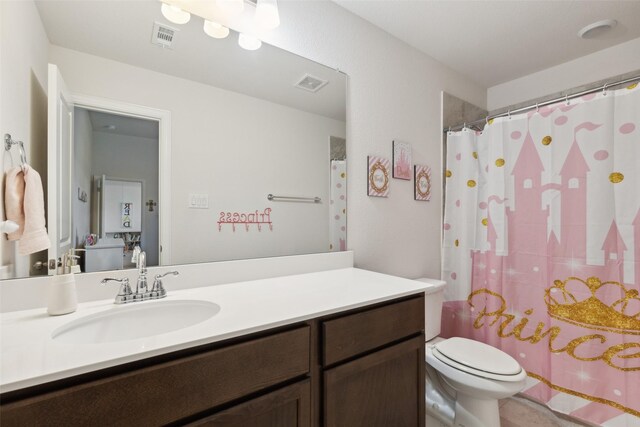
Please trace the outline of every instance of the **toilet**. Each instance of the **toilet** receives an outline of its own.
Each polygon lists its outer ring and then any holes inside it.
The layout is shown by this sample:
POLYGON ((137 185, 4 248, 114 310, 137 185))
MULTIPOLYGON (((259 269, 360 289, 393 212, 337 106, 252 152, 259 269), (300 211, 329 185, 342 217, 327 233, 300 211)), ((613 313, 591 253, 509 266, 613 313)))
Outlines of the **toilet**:
POLYGON ((441 330, 441 317, 446 281, 423 278, 417 280, 434 285, 425 291, 425 295, 426 383, 426 413, 446 426, 465 427, 500 427, 498 400, 512 396, 523 390, 527 377, 526 372, 515 359, 495 347, 476 341, 459 337, 444 339, 439 337, 441 330))

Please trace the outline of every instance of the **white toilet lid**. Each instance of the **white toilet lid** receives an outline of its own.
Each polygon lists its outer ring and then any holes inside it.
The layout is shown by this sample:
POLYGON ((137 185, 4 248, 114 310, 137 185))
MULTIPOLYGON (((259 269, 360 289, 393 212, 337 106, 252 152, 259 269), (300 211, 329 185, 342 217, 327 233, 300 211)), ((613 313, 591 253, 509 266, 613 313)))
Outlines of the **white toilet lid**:
POLYGON ((510 356, 502 351, 489 345, 476 341, 459 337, 453 337, 435 344, 436 351, 434 355, 443 362, 447 364, 447 360, 442 360, 440 356, 444 356, 452 361, 476 371, 480 371, 496 375, 502 375, 506 376, 519 374, 523 369, 518 362, 510 356))

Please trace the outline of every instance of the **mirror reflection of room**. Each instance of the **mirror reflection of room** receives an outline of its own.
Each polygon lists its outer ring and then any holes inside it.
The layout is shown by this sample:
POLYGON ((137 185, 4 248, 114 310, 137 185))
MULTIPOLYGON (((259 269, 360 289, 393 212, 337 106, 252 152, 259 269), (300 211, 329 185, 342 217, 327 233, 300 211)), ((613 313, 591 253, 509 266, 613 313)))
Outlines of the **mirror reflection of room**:
POLYGON ((158 122, 139 118, 96 111, 76 107, 74 113, 74 183, 78 193, 73 196, 74 227, 73 247, 84 253, 83 272, 91 272, 135 267, 137 255, 140 251, 146 251, 147 266, 158 265, 159 243, 159 212, 157 208, 158 192, 158 162, 159 158, 158 141, 159 132, 158 122))
MULTIPOLYGON (((5 130, 24 142, 29 164, 42 175, 46 227, 51 247, 26 256, 18 254, 16 242, 0 240, 0 279, 56 274, 66 253, 76 273, 134 268, 137 251, 146 253, 146 264, 164 266, 338 251, 347 249, 346 164, 346 74, 265 43, 250 52, 239 44, 240 33, 231 30, 225 39, 211 38, 197 18, 181 25, 168 22, 156 0, 127 2, 127 12, 124 20, 120 2, 35 1, 17 5, 10 11, 34 18, 29 36, 10 41, 13 49, 39 53, 20 57, 21 64, 10 70, 32 70, 13 77, 28 112, 18 121, 33 132, 18 131, 17 125, 5 130), (342 157, 336 158, 329 148, 334 137, 342 141, 342 157), (164 30, 171 33, 170 40, 159 37, 164 30)), ((5 171, 19 155, 15 147, 4 157, 5 171)))

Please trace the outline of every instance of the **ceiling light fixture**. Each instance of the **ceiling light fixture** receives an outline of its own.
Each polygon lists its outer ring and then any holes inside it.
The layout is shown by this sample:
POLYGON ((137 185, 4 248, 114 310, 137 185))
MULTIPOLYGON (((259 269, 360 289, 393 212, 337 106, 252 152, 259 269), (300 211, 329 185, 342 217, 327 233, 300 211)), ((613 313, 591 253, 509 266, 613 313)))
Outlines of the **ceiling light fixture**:
POLYGON ((261 40, 254 36, 243 33, 240 32, 238 42, 241 47, 247 50, 256 50, 260 48, 262 43, 261 40))
POLYGON ((578 33, 578 37, 585 39, 591 39, 596 38, 615 27, 617 25, 617 21, 612 19, 606 19, 588 25, 582 28, 578 33))
POLYGON ((162 3, 161 10, 164 17, 171 22, 177 24, 185 24, 189 21, 191 16, 189 12, 184 11, 180 8, 174 5, 170 5, 166 3, 162 3))
POLYGON ((277 0, 257 0, 256 10, 255 15, 255 20, 257 25, 265 29, 270 30, 274 29, 279 26, 280 22, 279 13, 277 4, 277 0))
POLYGON ((255 50, 260 48, 262 44, 261 39, 266 32, 277 28, 280 24, 280 19, 277 0, 160 0, 162 4, 161 11, 165 18, 176 24, 184 24, 190 21, 191 14, 204 18, 203 31, 211 37, 220 39, 227 38, 231 27, 239 33, 238 43, 241 47, 248 50, 255 50))
POLYGON ((204 24, 204 32, 211 37, 219 39, 225 39, 229 34, 229 28, 226 27, 216 22, 205 19, 204 24))

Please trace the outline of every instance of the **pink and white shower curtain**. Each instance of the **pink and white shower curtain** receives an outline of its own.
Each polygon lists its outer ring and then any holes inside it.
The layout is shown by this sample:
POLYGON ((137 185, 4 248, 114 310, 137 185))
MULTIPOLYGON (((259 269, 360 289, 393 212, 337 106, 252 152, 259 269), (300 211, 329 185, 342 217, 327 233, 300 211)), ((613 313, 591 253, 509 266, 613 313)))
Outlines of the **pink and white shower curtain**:
POLYGON ((346 211, 346 160, 331 160, 330 181, 330 204, 329 211, 330 251, 346 251, 346 228, 347 224, 346 211))
POLYGON ((479 132, 468 130, 448 134, 443 253, 443 277, 448 283, 442 321, 444 336, 464 336, 496 346, 514 357, 529 372, 525 394, 557 411, 603 426, 640 427, 640 86, 634 84, 622 90, 595 93, 535 110, 526 114, 496 119, 479 132))

